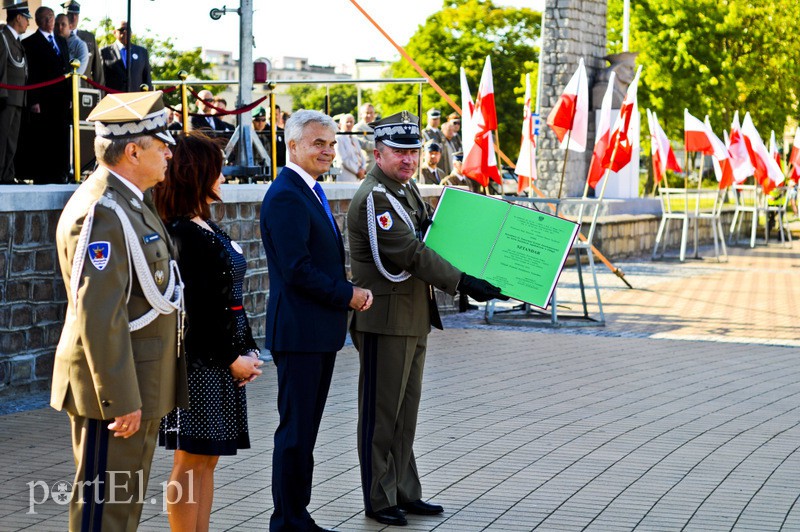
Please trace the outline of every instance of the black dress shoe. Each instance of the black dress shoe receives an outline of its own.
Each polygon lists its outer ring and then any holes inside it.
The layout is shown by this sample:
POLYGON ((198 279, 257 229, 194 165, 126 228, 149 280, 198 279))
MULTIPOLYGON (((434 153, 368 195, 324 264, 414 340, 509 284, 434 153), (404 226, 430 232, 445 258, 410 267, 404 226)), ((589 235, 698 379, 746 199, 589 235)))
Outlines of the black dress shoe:
POLYGON ((441 505, 433 504, 424 502, 420 500, 404 503, 399 505, 399 508, 408 513, 419 515, 437 515, 443 513, 444 509, 441 505))
POLYGON ((407 521, 405 517, 398 507, 394 506, 373 512, 369 511, 365 511, 366 516, 383 524, 397 526, 403 526, 407 525, 407 521))

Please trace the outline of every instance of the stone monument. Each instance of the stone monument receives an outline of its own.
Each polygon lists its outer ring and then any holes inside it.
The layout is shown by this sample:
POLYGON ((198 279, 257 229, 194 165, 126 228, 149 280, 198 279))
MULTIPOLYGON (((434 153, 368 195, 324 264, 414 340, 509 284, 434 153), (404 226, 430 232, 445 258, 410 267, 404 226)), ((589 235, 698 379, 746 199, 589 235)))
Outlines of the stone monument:
MULTIPOLYGON (((601 103, 607 88, 611 72, 615 72, 615 81, 612 94, 612 121, 616 120, 627 90, 635 75, 637 52, 623 52, 606 56, 603 58, 610 63, 608 67, 598 72, 597 77, 592 89, 592 106, 594 117, 590 117, 590 122, 594 122, 595 127, 599 124, 601 103)), ((608 182, 605 186, 604 193, 605 198, 619 199, 638 198, 639 194, 639 177, 640 143, 634 149, 630 163, 618 172, 610 174, 608 182)), ((640 137, 641 127, 641 110, 633 116, 630 126, 632 133, 635 137, 640 137)), ((604 185, 603 180, 598 183, 596 197, 604 185)))
MULTIPOLYGON (((580 57, 584 58, 590 88, 601 71, 605 68, 607 0, 547 0, 545 7, 541 60, 540 64, 542 79, 540 114, 542 118, 542 126, 538 140, 537 157, 538 178, 536 184, 549 197, 557 196, 564 160, 564 152, 558 148, 558 141, 555 135, 544 123, 548 114, 557 101, 567 83, 577 68, 580 57)), ((591 158, 595 135, 595 120, 590 116, 586 151, 582 153, 569 152, 562 196, 578 196, 582 194, 591 158)), ((600 102, 590 102, 590 108, 599 106, 600 102)))

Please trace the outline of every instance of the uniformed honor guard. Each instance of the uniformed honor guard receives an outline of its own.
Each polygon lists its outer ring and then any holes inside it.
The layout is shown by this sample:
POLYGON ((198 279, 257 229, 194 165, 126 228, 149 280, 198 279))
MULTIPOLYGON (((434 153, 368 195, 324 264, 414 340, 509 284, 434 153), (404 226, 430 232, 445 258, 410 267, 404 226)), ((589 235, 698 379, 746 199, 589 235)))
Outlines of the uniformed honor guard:
MULTIPOLYGON (((31 17, 27 2, 6 2, 4 8, 7 12, 6 25, 0 26, 0 83, 10 85, 22 86, 26 84, 27 70, 25 51, 20 39, 27 30, 31 17)), ((14 157, 16 153, 22 113, 26 99, 26 91, 0 88, 0 184, 15 184, 14 157)))
POLYGON ((62 212, 57 228, 57 250, 68 301, 64 328, 56 351, 50 406, 70 414, 74 457, 77 469, 70 507, 69 530, 136 531, 144 500, 160 419, 177 405, 187 407, 185 364, 180 345, 183 317, 182 285, 173 252, 171 241, 149 198, 148 189, 164 179, 173 139, 167 130, 167 115, 160 91, 107 95, 87 118, 96 125, 95 153, 100 166, 75 192, 62 212))
POLYGON ((358 447, 366 515, 386 525, 407 525, 405 514, 435 515, 443 512, 442 506, 422 501, 422 490, 412 448, 414 441, 428 334, 432 325, 442 328, 431 285, 452 295, 459 291, 481 301, 503 297, 497 287, 461 272, 423 243, 421 239, 429 223, 430 207, 424 203, 412 178, 416 169, 421 141, 418 117, 405 111, 371 124, 376 136, 375 163, 354 196, 347 214, 353 282, 372 291, 375 300, 370 310, 353 315, 351 334, 360 356, 358 438, 358 447))

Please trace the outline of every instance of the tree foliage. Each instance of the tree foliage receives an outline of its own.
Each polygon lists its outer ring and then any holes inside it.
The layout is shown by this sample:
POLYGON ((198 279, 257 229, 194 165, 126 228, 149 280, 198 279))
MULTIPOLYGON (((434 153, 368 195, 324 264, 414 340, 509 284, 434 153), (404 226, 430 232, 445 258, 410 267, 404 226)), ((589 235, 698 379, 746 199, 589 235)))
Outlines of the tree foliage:
MULTIPOLYGON (((432 15, 418 29, 405 48, 408 53, 457 104, 461 106, 460 93, 459 67, 464 66, 474 99, 486 57, 491 55, 496 106, 499 124, 500 146, 514 160, 518 151, 522 117, 521 98, 524 92, 524 74, 538 64, 538 49, 536 42, 540 34, 541 14, 528 9, 498 7, 492 0, 445 0, 442 10, 432 15)), ((377 92, 373 102, 383 117, 404 109, 417 112, 418 85, 390 84, 377 92)), ((431 87, 425 84, 422 93, 422 109, 439 108, 445 115, 453 111, 445 100, 431 87)), ((397 78, 419 77, 418 73, 404 58, 392 64, 389 76, 397 78)), ((535 74, 531 76, 535 88, 535 74)))
MULTIPOLYGON (((700 118, 708 114, 716 131, 728 129, 735 111, 749 111, 762 136, 768 136, 771 128, 781 135, 789 117, 797 114, 800 79, 800 23, 796 10, 796 0, 772 0, 768 2, 753 2, 749 0, 638 0, 632 2, 631 25, 631 50, 640 52, 637 62, 643 65, 642 84, 639 91, 641 106, 655 109, 671 137, 682 135, 684 106, 700 118)), ((621 50, 622 0, 609 0, 609 52, 621 50)))
MULTIPOLYGON (((298 84, 289 86, 288 93, 293 99, 294 109, 308 109, 324 111, 327 91, 325 86, 303 85, 298 84)), ((345 84, 329 85, 330 103, 329 115, 333 116, 346 113, 353 114, 357 119, 358 94, 355 85, 345 84)), ((371 97, 371 92, 367 90, 362 90, 362 101, 369 101, 371 97)))

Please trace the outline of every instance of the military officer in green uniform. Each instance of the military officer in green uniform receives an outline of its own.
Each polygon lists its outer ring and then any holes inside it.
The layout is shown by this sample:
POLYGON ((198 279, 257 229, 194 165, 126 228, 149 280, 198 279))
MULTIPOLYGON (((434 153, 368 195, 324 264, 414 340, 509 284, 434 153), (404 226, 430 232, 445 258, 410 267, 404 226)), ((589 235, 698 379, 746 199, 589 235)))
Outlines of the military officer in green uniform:
POLYGON ((159 92, 107 95, 88 118, 96 124, 95 153, 100 166, 74 193, 61 214, 56 233, 57 251, 68 300, 64 328, 56 351, 50 406, 67 412, 71 421, 74 458, 77 470, 70 505, 69 530, 135 531, 138 525, 161 417, 178 405, 187 407, 184 359, 180 355, 180 337, 182 326, 182 287, 169 236, 151 204, 147 190, 164 179, 173 139, 167 131, 167 113, 159 92))
POLYGON ((421 141, 418 117, 404 111, 372 124, 375 136, 375 163, 354 196, 347 216, 353 284, 372 290, 374 301, 371 309, 353 316, 351 334, 360 356, 358 446, 366 515, 386 525, 407 525, 404 513, 435 515, 443 512, 442 506, 422 501, 422 491, 412 448, 415 434, 428 334, 432 325, 442 328, 433 294, 433 286, 450 294, 460 291, 480 301, 502 297, 499 288, 461 272, 421 242, 422 233, 429 223, 430 207, 424 203, 412 178, 416 170, 421 141))

